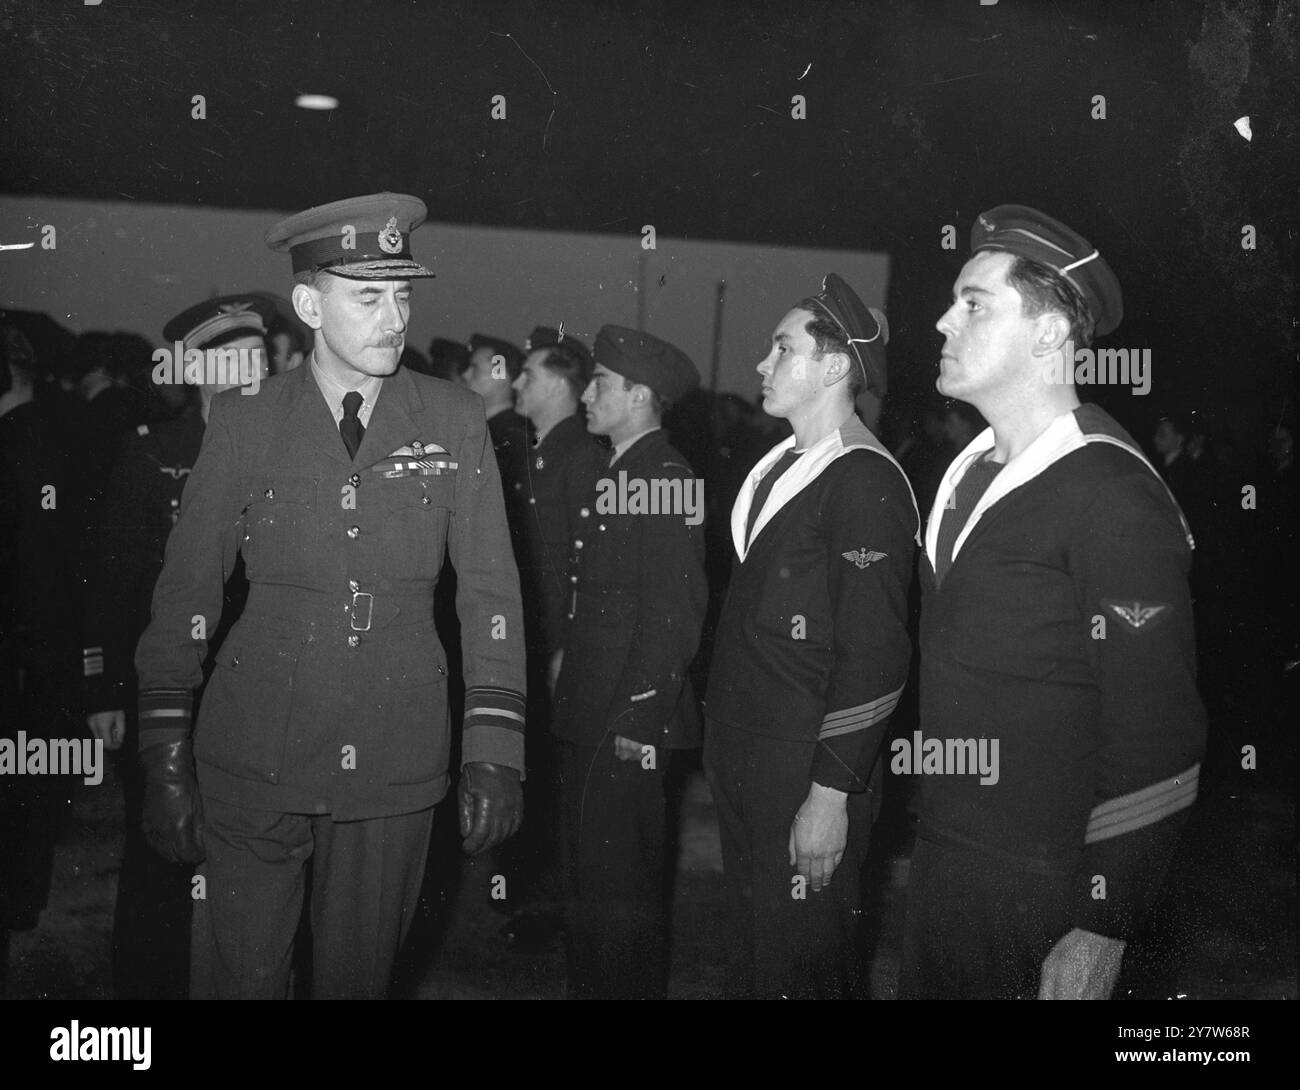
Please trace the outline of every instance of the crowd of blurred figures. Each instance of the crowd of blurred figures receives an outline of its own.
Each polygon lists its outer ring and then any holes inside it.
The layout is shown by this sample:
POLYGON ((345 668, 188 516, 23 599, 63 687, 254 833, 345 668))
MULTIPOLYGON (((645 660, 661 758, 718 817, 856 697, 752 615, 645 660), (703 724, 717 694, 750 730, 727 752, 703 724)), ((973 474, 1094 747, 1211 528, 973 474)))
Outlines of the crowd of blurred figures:
MULTIPOLYGON (((44 314, 0 311, 0 712, 3 737, 66 737, 86 730, 87 714, 107 706, 134 707, 132 693, 103 694, 101 677, 86 661, 88 625, 137 638, 148 621, 149 592, 161 563, 167 524, 141 532, 140 576, 127 588, 120 558, 105 542, 106 523, 133 518, 131 512, 108 513, 118 456, 127 438, 165 427, 199 411, 202 394, 196 386, 154 383, 154 344, 128 331, 71 333, 44 314)), ((1298 663, 1293 405, 1280 412, 1263 433, 1246 437, 1212 426, 1201 412, 1152 413, 1146 441, 1149 455, 1186 514, 1196 541, 1193 573, 1200 687, 1211 716, 1210 752, 1233 753, 1264 728, 1259 719, 1275 713, 1288 676, 1298 663)), ((702 685, 708 670, 711 634, 732 564, 730 509, 753 464, 791 431, 786 423, 763 414, 759 399, 701 389, 673 407, 664 427, 705 484, 707 561, 711 608, 695 670, 702 685)), ((5 776, 0 784, 0 935, 36 927, 47 902, 55 842, 80 782, 77 777, 5 776)), ((868 421, 909 475, 923 516, 928 513, 945 468, 986 425, 973 408, 932 394, 917 402, 887 401, 879 420, 868 421)), ((525 352, 500 353, 495 339, 485 353, 459 341, 436 338, 427 356, 407 346, 400 366, 468 386, 483 398, 493 435, 528 436, 529 422, 515 412, 514 398, 525 352)), ((272 374, 302 366, 311 352, 311 334, 284 304, 265 337, 267 366, 272 374)), ((131 965, 150 958, 147 939, 131 939, 121 916, 131 911, 124 868, 115 929, 115 980, 120 993, 131 993, 131 965)), ((186 469, 181 455, 172 471, 172 520, 186 469)), ((896 718, 896 734, 914 729, 906 698, 896 718)), ((128 855, 147 851, 130 832, 136 822, 128 807, 128 855)), ((228 628, 238 607, 236 591, 221 625, 228 628)), ((455 633, 441 632, 453 662, 455 633)), ((123 746, 120 775, 131 777, 123 746)), ((510 477, 503 462, 508 514, 510 477)), ((195 457, 200 428, 186 457, 195 457)))

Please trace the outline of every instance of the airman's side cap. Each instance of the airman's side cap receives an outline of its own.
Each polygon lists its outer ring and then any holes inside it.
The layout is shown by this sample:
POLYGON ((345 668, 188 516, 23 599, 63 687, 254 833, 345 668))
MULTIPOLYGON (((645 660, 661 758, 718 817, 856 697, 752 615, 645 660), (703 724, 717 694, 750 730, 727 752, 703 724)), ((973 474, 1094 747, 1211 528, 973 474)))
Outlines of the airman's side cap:
POLYGON ((1083 297, 1094 320, 1096 335, 1104 335, 1114 330, 1122 319, 1122 296, 1118 279, 1098 250, 1071 228, 1035 209, 1020 205, 1002 205, 980 214, 971 230, 971 255, 984 250, 998 250, 1026 257, 1047 266, 1074 286, 1083 297))
POLYGON ((425 203, 415 196, 385 192, 366 196, 346 199, 308 209, 276 224, 266 235, 266 244, 278 252, 290 252, 294 274, 323 270, 342 277, 360 280, 399 280, 434 277, 434 273, 413 259, 410 249, 410 234, 428 218, 425 203))
POLYGON ((862 369, 867 389, 883 399, 887 386, 887 370, 885 348, 889 336, 888 323, 882 310, 867 307, 848 284, 838 274, 830 273, 824 278, 821 292, 812 298, 831 319, 839 326, 862 369))
POLYGON ((647 333, 613 325, 602 326, 596 338, 594 360, 616 374, 647 386, 661 396, 674 402, 679 401, 699 386, 700 378, 697 368, 685 353, 673 345, 647 333))
POLYGON ((170 320, 163 329, 164 340, 170 343, 181 341, 186 349, 199 348, 232 331, 245 330, 250 334, 265 334, 276 313, 275 305, 265 297, 250 293, 218 297, 196 304, 170 320))
POLYGON ((500 354, 509 372, 515 375, 522 366, 525 356, 523 351, 517 346, 503 339, 474 332, 469 340, 468 347, 471 354, 481 348, 490 348, 494 354, 500 354))
POLYGON ((548 348, 562 345, 567 348, 574 350, 584 363, 590 368, 591 362, 591 352, 585 343, 570 334, 554 328, 545 326, 535 326, 524 346, 525 352, 530 352, 543 348, 548 348))

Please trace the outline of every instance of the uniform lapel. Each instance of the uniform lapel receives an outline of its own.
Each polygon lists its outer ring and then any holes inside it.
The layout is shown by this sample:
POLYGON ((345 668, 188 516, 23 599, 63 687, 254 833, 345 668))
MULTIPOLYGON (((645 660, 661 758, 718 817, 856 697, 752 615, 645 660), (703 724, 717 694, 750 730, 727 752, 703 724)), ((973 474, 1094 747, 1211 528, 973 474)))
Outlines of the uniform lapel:
POLYGON ((322 456, 346 466, 351 464, 344 442, 324 396, 315 380, 310 363, 306 362, 289 374, 290 383, 296 382, 284 422, 269 449, 287 464, 312 465, 322 456))

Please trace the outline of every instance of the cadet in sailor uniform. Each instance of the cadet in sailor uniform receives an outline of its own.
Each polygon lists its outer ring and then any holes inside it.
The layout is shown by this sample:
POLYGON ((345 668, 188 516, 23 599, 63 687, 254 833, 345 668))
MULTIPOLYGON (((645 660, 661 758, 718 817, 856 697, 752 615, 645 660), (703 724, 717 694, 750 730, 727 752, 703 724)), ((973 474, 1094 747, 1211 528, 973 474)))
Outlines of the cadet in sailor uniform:
POLYGON ((1031 208, 1006 204, 980 215, 972 231, 972 255, 954 284, 953 303, 936 325, 944 337, 938 391, 974 405, 991 424, 957 456, 942 479, 926 531, 922 579, 920 730, 924 739, 998 741, 996 782, 954 773, 921 775, 919 836, 911 866, 901 993, 902 997, 1106 998, 1114 987, 1126 941, 1140 929, 1195 798, 1206 720, 1196 691, 1192 616, 1187 582, 1192 542, 1178 506, 1135 442, 1102 410, 1079 402, 1072 379, 1073 351, 1117 327, 1122 311, 1119 281, 1095 248, 1070 228, 1031 208))
POLYGON ((427 218, 422 200, 385 192, 310 209, 273 227, 267 244, 293 258, 295 310, 317 335, 309 364, 265 381, 254 397, 233 389, 216 396, 154 595, 151 623, 137 647, 145 835, 168 858, 203 861, 204 896, 194 902, 192 996, 284 998, 310 858, 314 997, 376 997, 386 995, 395 958, 418 901, 435 805, 448 790, 447 668, 433 620, 434 590, 447 548, 457 572, 466 693, 458 803, 466 851, 488 850, 516 830, 521 819, 525 654, 517 575, 482 401, 454 385, 399 368, 414 279, 432 277, 410 254, 409 234, 427 218), (251 585, 244 613, 217 653, 191 742, 190 722, 208 635, 220 614, 222 583, 239 552, 251 585))
POLYGON ((838 997, 855 984, 854 920, 860 899, 860 875, 882 780, 877 756, 908 673, 907 597, 920 521, 907 479, 897 463, 854 413, 854 398, 864 387, 882 398, 885 390, 884 315, 867 309, 843 280, 831 273, 819 294, 792 307, 773 332, 771 351, 759 365, 765 412, 790 420, 795 434, 771 450, 751 472, 732 510, 732 534, 737 556, 718 628, 706 699, 705 765, 719 817, 735 947, 729 988, 737 994, 764 997, 838 997))
MULTIPOLYGON (((115 462, 101 509, 87 591, 83 669, 88 728, 110 748, 136 752, 136 687, 132 659, 137 641, 147 625, 153 589, 162 567, 165 544, 179 515, 182 494, 199 452, 212 397, 231 384, 199 384, 191 403, 173 420, 138 427, 127 439, 115 462)), ((143 787, 138 769, 124 769, 126 832, 114 920, 112 961, 114 989, 118 998, 183 998, 187 995, 192 864, 162 860, 146 843, 140 827, 143 787)), ((257 350, 267 360, 266 334, 276 314, 273 301, 253 294, 221 296, 195 305, 169 321, 162 331, 165 344, 190 349, 257 350)), ((203 675, 211 673, 212 656, 242 606, 248 587, 240 565, 227 582, 221 628, 210 636, 203 675)))

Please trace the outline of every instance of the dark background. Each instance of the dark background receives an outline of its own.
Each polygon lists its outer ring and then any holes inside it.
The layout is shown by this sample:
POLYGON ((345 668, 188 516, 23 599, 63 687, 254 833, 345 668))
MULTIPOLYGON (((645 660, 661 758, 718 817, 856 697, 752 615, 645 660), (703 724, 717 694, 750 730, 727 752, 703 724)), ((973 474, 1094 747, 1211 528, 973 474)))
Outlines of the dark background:
POLYGON ((294 209, 382 188, 421 194, 438 222, 637 234, 648 221, 664 236, 884 251, 891 255, 891 386, 905 403, 934 386, 939 338, 935 330, 977 213, 998 203, 1028 203, 1063 218, 1102 250, 1124 284, 1126 319, 1107 345, 1152 349, 1154 392, 1144 399, 1111 389, 1086 389, 1145 440, 1158 410, 1198 408, 1251 455, 1269 419, 1279 417, 1293 385, 1299 21, 1295 2, 1031 2, 704 4, 311 2, 0 2, 0 192, 257 209, 294 209), (328 92, 342 101, 331 113, 294 108, 300 92, 328 92), (191 121, 191 94, 207 96, 207 123, 191 121), (508 121, 490 120, 490 99, 507 96, 508 121), (807 96, 807 120, 790 118, 793 94, 807 96), (941 249, 943 225, 957 226, 958 250, 941 249), (1232 125, 1249 114, 1255 138, 1247 143, 1232 125), (1242 250, 1241 227, 1256 227, 1257 250, 1242 250), (1092 95, 1106 96, 1106 120, 1092 119, 1092 95))

